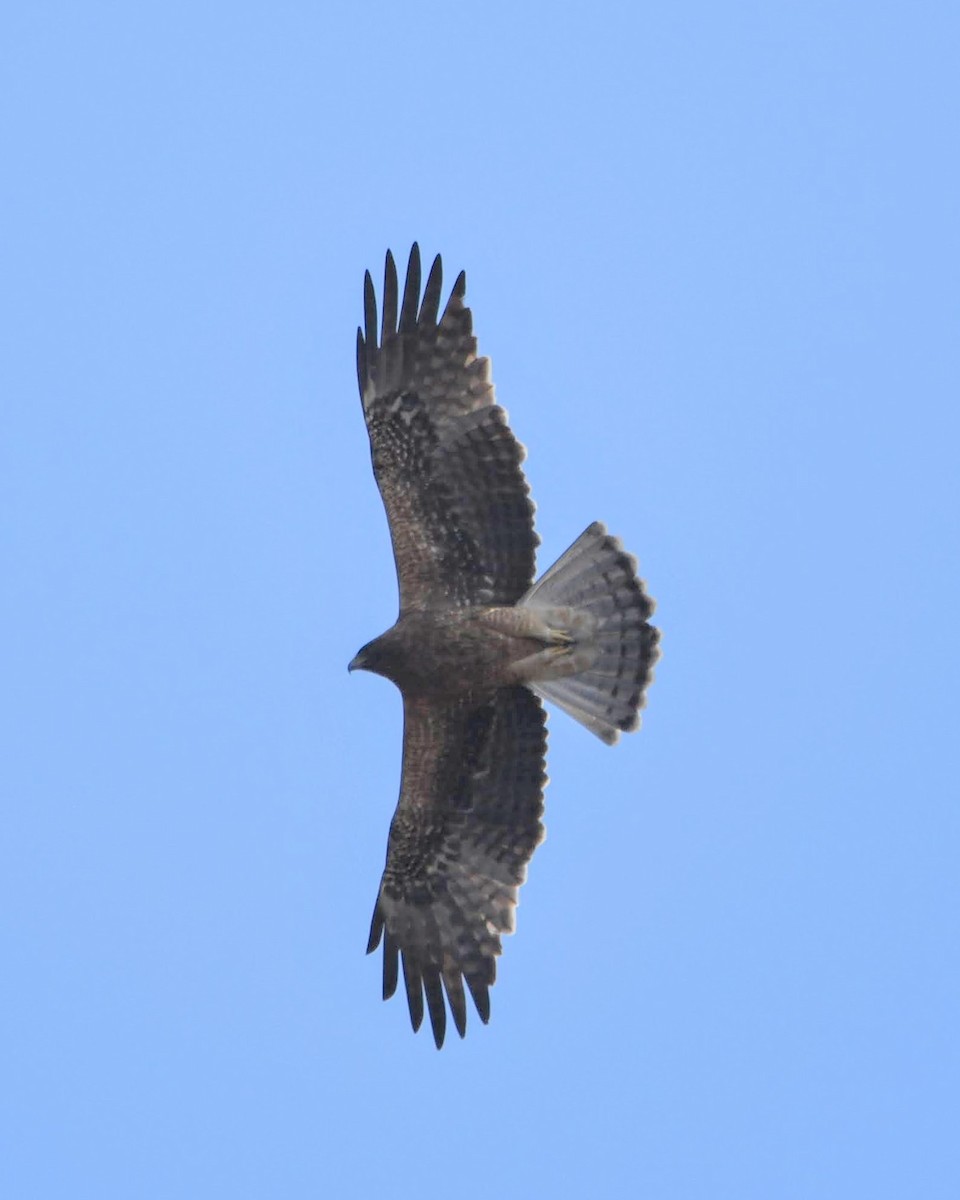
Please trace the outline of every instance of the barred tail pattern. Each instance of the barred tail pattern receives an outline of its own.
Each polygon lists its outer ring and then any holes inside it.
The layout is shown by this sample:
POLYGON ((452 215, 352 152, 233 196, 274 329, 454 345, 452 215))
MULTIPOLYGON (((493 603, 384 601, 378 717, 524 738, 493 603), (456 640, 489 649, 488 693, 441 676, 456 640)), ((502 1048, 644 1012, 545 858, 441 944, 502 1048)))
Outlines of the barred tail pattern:
POLYGON ((592 651, 590 666, 576 674, 534 680, 528 685, 540 696, 556 704, 608 744, 616 743, 620 732, 638 728, 646 690, 653 677, 653 669, 658 657, 659 631, 648 622, 655 606, 637 575, 637 562, 600 522, 594 522, 528 592, 519 603, 532 608, 568 607, 589 615, 589 634, 585 635, 592 651))

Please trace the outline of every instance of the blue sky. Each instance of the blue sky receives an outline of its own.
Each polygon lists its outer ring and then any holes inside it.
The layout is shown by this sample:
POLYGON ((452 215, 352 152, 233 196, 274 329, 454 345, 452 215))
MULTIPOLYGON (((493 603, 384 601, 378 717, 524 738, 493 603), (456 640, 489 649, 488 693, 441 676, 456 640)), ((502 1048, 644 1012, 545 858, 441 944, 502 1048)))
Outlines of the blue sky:
POLYGON ((4 1195, 23 1197, 463 1196, 838 1197, 954 1197, 960 1184, 957 923, 958 224, 956 10, 948 4, 696 3, 651 5, 24 5, 6 12, 0 48, 0 409, 2 836, 0 840, 0 1166, 4 1195), (349 657, 396 616, 395 576, 356 393, 353 352, 363 273, 417 240, 454 275, 465 266, 478 336, 527 457, 546 567, 592 519, 604 519, 636 554, 658 607, 664 650, 642 732, 610 751, 559 712, 552 715, 547 825, 501 965, 490 1024, 436 1052, 428 1033, 412 1036, 402 1001, 380 1002, 380 963, 362 955, 399 779, 400 698, 385 680, 346 674, 349 657))

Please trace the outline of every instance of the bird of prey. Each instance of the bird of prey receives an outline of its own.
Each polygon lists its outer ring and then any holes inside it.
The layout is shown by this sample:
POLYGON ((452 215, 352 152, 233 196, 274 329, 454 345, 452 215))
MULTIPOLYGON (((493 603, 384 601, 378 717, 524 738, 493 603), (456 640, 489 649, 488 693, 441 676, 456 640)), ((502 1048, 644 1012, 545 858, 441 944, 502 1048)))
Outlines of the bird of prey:
POLYGON ((521 466, 525 453, 495 399, 488 358, 479 357, 461 271, 441 312, 442 260, 436 256, 421 296, 420 250, 413 244, 401 297, 394 257, 387 252, 380 322, 371 274, 364 276, 364 324, 357 337, 358 380, 375 476, 386 508, 398 576, 400 616, 391 629, 362 648, 349 665, 392 679, 402 693, 404 714, 402 780, 370 931, 368 954, 383 940, 383 998, 394 995, 401 966, 413 1029, 421 1027, 426 1003, 437 1048, 443 1045, 447 1020, 443 992, 460 1037, 467 1029, 464 981, 485 1024, 502 934, 512 933, 519 889, 542 832, 546 728, 541 698, 555 703, 608 744, 635 727, 658 653, 659 632, 649 622, 654 606, 636 574, 636 560, 596 521, 536 583, 534 509, 521 466))

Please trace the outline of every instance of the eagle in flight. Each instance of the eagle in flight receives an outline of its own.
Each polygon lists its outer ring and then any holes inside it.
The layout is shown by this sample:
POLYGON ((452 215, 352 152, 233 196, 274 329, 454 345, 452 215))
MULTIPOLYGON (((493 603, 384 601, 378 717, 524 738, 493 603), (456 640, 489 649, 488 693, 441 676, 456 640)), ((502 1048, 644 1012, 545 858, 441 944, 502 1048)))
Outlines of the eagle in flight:
POLYGON ((362 648, 349 665, 392 679, 402 693, 404 712, 402 780, 369 937, 368 954, 383 941, 383 998, 394 995, 401 967, 413 1029, 421 1027, 426 1003, 437 1048, 443 1044, 447 1022, 443 991, 460 1037, 466 1030, 465 982, 482 1022, 487 1023, 501 935, 512 932, 519 888, 542 833, 546 732, 542 698, 552 701, 608 744, 636 727, 658 653, 658 630, 648 622, 655 606, 637 576, 635 559, 596 521, 536 583, 534 509, 521 467, 524 453, 495 399, 488 358, 479 357, 461 271, 441 315, 442 267, 437 255, 421 298, 421 265, 417 244, 412 246, 401 297, 394 258, 387 252, 380 322, 371 274, 364 276, 364 324, 357 337, 358 381, 375 474, 387 513, 399 583, 399 619, 391 629, 362 648))

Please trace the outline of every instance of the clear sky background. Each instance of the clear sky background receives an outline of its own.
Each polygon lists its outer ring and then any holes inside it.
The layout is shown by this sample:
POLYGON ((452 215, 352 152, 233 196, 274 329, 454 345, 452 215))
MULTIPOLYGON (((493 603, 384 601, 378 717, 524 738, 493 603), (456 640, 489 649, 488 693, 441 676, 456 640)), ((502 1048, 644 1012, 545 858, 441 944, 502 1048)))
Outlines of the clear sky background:
POLYGON ((0 43, 0 555, 0 789, 0 1192, 12 1197, 392 1197, 933 1198, 960 1196, 958 805, 958 165, 960 17, 951 3, 600 3, 589 4, 44 4, 6 6, 0 43), (414 241, 467 275, 477 334, 527 457, 546 567, 593 518, 604 519, 636 555, 658 605, 664 650, 642 731, 611 751, 559 712, 552 713, 546 841, 535 857, 493 994, 493 1020, 437 1053, 427 1032, 412 1036, 404 1001, 380 1002, 380 962, 363 954, 399 779, 401 706, 392 686, 345 663, 396 615, 395 572, 356 393, 354 350, 364 272, 414 241))

